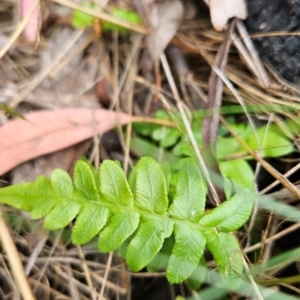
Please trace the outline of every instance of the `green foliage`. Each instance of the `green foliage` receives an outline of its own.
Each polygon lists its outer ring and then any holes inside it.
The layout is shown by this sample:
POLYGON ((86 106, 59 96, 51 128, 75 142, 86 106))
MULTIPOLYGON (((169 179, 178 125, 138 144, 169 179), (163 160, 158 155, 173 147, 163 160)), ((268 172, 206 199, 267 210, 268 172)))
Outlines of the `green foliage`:
POLYGON ((25 119, 24 115, 23 115, 7 105, 6 105, 2 103, 0 103, 0 111, 2 111, 10 116, 17 117, 21 119, 25 120, 25 119))
MULTIPOLYGON (((90 27, 94 24, 97 19, 96 17, 90 15, 78 10, 74 10, 71 23, 74 28, 85 28, 90 27)), ((141 22, 139 15, 133 11, 126 11, 122 9, 118 8, 114 8, 112 11, 112 15, 117 18, 121 20, 126 21, 133 24, 140 24, 141 22)), ((118 31, 119 33, 124 35, 129 33, 130 31, 123 27, 107 21, 102 22, 102 31, 118 31)), ((95 9, 95 10, 100 8, 97 4, 86 1, 84 4, 85 7, 95 9)))
POLYGON ((162 262, 158 260, 158 253, 163 248, 166 254, 171 253, 167 266, 167 278, 172 283, 179 283, 188 278, 192 288, 198 286, 204 277, 196 272, 199 264, 204 265, 203 254, 206 246, 212 254, 227 286, 234 289, 239 285, 233 280, 228 283, 227 279, 235 279, 243 274, 242 252, 232 232, 242 226, 249 218, 254 200, 254 194, 245 189, 241 190, 230 199, 211 211, 205 212, 205 202, 207 190, 205 182, 195 162, 190 158, 182 161, 180 169, 176 175, 173 198, 171 202, 168 196, 168 190, 164 173, 158 163, 150 157, 143 157, 134 168, 130 186, 119 164, 108 160, 103 162, 98 172, 92 169, 90 165, 82 161, 77 162, 72 180, 66 172, 58 169, 54 171, 50 179, 41 176, 33 183, 26 183, 0 189, 0 202, 30 212, 33 219, 45 217, 44 226, 48 229, 55 230, 66 226, 75 219, 75 223, 72 233, 72 241, 76 244, 85 244, 99 234, 98 246, 100 251, 105 252, 116 250, 126 243, 126 260, 129 268, 134 271, 138 271, 148 265, 150 269, 159 268, 162 262))
MULTIPOLYGON (((126 11, 119 8, 114 8, 112 12, 112 15, 117 18, 121 20, 126 21, 133 24, 140 24, 141 20, 138 14, 134 11, 126 11)), ((127 29, 123 27, 110 22, 103 22, 102 26, 102 30, 105 31, 118 31, 119 33, 124 35, 129 33, 130 31, 127 29)))
MULTIPOLYGON (((290 154, 294 148, 292 143, 284 134, 277 125, 273 124, 269 126, 270 125, 264 125, 260 127, 254 132, 249 124, 235 124, 233 119, 230 125, 238 136, 244 140, 244 141, 252 150, 259 151, 262 157, 278 157, 290 154)), ((237 156, 244 157, 248 159, 251 158, 246 151, 238 142, 234 137, 228 137, 228 132, 222 128, 223 135, 218 138, 217 149, 217 155, 218 159, 223 159, 232 156, 237 156)))
POLYGON ((207 270, 206 263, 203 256, 201 258, 198 266, 193 272, 190 276, 187 281, 188 286, 190 290, 197 290, 205 280, 205 278, 207 274, 207 270))
MULTIPOLYGON (((134 126, 134 130, 141 136, 132 138, 131 146, 133 150, 138 150, 141 156, 146 155, 153 156, 163 161, 167 161, 173 164, 182 157, 187 156, 193 156, 191 149, 186 140, 186 133, 180 117, 174 114, 175 121, 178 127, 168 127, 150 124, 139 124, 134 126), (144 138, 153 140, 152 144, 144 138)), ((225 191, 228 198, 232 193, 232 188, 246 188, 254 191, 254 173, 248 162, 252 158, 235 138, 231 136, 227 129, 221 125, 219 129, 216 148, 217 148, 217 157, 222 175, 225 180, 225 191)), ((237 123, 233 116, 228 116, 227 121, 235 132, 252 149, 259 152, 262 157, 279 157, 290 154, 294 149, 292 141, 288 139, 279 127, 275 124, 261 126, 255 133, 249 124, 237 123)), ((202 145, 201 126, 204 115, 203 110, 194 112, 191 121, 191 125, 194 137, 200 148, 202 145)), ((165 111, 158 111, 155 116, 160 119, 172 121, 173 120, 165 111)), ((236 106, 223 108, 224 112, 233 114, 242 112, 240 106, 237 111, 236 106)), ((291 123, 287 121, 285 124, 288 128, 292 127, 291 134, 295 134, 298 128, 296 122, 291 123)), ((248 109, 255 111, 252 107, 248 109)))
MULTIPOLYGON (((71 23, 74 28, 81 28, 79 29, 90 27, 93 25, 96 19, 95 17, 78 10, 74 10, 73 13, 71 23)), ((85 1, 84 4, 85 7, 95 9, 99 9, 99 7, 97 4, 87 1, 85 1)))

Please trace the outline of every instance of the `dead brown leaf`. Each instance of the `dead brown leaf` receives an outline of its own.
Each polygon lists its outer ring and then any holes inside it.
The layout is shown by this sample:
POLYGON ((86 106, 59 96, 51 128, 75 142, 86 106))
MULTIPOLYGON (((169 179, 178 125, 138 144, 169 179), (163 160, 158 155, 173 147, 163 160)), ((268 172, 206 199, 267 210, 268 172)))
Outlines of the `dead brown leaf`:
POLYGON ((132 121, 132 117, 126 114, 100 109, 95 110, 79 108, 70 108, 51 111, 41 111, 25 114, 26 120, 17 119, 9 122, 0 128, 0 176, 21 163, 48 153, 60 150, 83 141, 91 137, 95 134, 105 133, 118 125, 124 125, 132 121))
MULTIPOLYGON (((204 118, 202 125, 203 153, 206 162, 209 167, 210 171, 217 177, 219 177, 218 181, 219 181, 216 185, 216 189, 219 199, 222 203, 225 199, 225 195, 223 189, 223 182, 220 170, 217 161, 215 157, 216 149, 216 143, 219 124, 219 110, 221 106, 223 93, 223 82, 221 78, 212 70, 209 78, 209 82, 208 101, 206 104, 206 109, 214 109, 215 113, 204 118)), ((228 60, 228 56, 231 44, 231 35, 235 27, 236 19, 231 21, 230 25, 227 29, 223 42, 220 47, 218 51, 215 59, 214 66, 224 71, 228 60)), ((209 195, 209 198, 212 199, 212 195, 209 195)))
POLYGON ((35 181, 38 176, 42 175, 50 177, 53 170, 57 168, 63 169, 72 175, 75 164, 80 157, 85 154, 92 143, 91 139, 83 142, 50 154, 44 155, 32 160, 28 161, 17 166, 11 173, 11 184, 15 184, 24 182, 29 181, 35 181))
POLYGON ((184 12, 184 8, 182 2, 178 0, 168 1, 157 2, 153 1, 144 1, 147 2, 143 7, 139 2, 138 6, 136 3, 140 1, 135 1, 136 6, 141 16, 143 16, 147 18, 151 28, 151 32, 147 38, 147 47, 152 58, 154 62, 158 61, 161 55, 171 40, 174 36, 182 20, 184 12))
MULTIPOLYGON (((203 144, 206 147, 210 147, 215 148, 219 123, 219 114, 218 112, 221 106, 222 101, 223 89, 223 81, 212 69, 209 79, 208 103, 206 105, 206 109, 214 109, 215 113, 207 116, 204 118, 202 126, 203 144)), ((218 68, 222 71, 224 71, 228 60, 228 56, 231 44, 231 35, 235 27, 236 22, 237 21, 233 20, 227 30, 223 42, 218 51, 214 62, 214 66, 218 68)), ((213 148, 213 154, 215 151, 213 148)))
POLYGON ((22 0, 21 2, 20 0, 21 12, 21 18, 24 19, 29 14, 31 14, 30 18, 24 29, 24 35, 26 39, 30 42, 36 42, 38 37, 41 26, 41 20, 40 22, 41 15, 40 11, 39 2, 35 0, 22 0), (34 8, 33 12, 30 11, 34 8))

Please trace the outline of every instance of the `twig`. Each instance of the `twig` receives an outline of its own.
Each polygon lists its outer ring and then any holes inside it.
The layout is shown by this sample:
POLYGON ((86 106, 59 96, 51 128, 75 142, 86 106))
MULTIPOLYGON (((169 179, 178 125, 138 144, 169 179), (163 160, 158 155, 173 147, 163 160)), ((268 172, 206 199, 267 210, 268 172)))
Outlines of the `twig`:
MULTIPOLYGON (((280 238, 289 233, 299 229, 300 227, 300 223, 297 223, 293 225, 280 232, 265 240, 264 239, 264 244, 271 243, 269 242, 274 241, 280 238)), ((262 243, 260 242, 244 249, 244 252, 247 253, 254 251, 258 249, 262 246, 262 243)))
POLYGON ((7 258, 11 267, 12 272, 15 279, 17 283, 21 293, 24 300, 35 300, 35 298, 27 279, 19 254, 11 236, 9 230, 3 217, 2 210, 0 206, 0 239, 2 243, 4 249, 7 255, 7 258))
POLYGON ((111 268, 111 264, 113 255, 113 251, 112 250, 109 254, 106 268, 104 276, 103 280, 104 278, 103 285, 102 283, 100 294, 98 299, 101 300, 105 299, 103 297, 103 296, 107 280, 110 268, 111 268))
POLYGON ((220 203, 217 192, 216 191, 210 177, 209 172, 207 168, 203 158, 199 150, 199 148, 192 131, 191 126, 186 116, 186 112, 184 110, 178 91, 176 87, 175 82, 173 77, 168 63, 165 54, 161 54, 161 62, 165 73, 169 84, 173 94, 176 101, 177 107, 180 113, 192 145, 198 161, 202 169, 209 186, 212 193, 212 195, 216 205, 219 205, 220 203))
POLYGON ((32 8, 28 14, 22 21, 18 27, 16 29, 11 36, 10 40, 8 42, 5 46, 0 52, 0 59, 4 56, 9 49, 17 39, 24 29, 32 15, 34 11, 38 6, 39 5, 39 1, 36 1, 32 8))
POLYGON ((258 77, 258 82, 262 84, 264 88, 268 88, 270 84, 270 80, 268 75, 260 59, 256 49, 255 48, 252 41, 249 36, 249 35, 243 23, 239 20, 237 22, 237 28, 244 42, 248 49, 250 55, 252 59, 252 63, 253 65, 252 69, 255 69, 257 73, 258 77))
POLYGON ((148 34, 149 32, 146 28, 140 25, 130 23, 115 17, 102 11, 97 10, 85 7, 74 2, 69 0, 51 0, 53 1, 60 4, 68 7, 74 9, 79 10, 85 13, 94 17, 96 17, 102 20, 110 22, 136 32, 144 34, 148 34))
POLYGON ((275 178, 284 186, 293 193, 296 197, 300 199, 300 190, 299 190, 286 178, 281 174, 274 168, 257 154, 257 153, 248 146, 245 141, 240 138, 232 129, 230 125, 227 122, 221 115, 220 118, 222 122, 226 128, 231 134, 239 143, 255 160, 261 164, 263 168, 267 171, 275 178))

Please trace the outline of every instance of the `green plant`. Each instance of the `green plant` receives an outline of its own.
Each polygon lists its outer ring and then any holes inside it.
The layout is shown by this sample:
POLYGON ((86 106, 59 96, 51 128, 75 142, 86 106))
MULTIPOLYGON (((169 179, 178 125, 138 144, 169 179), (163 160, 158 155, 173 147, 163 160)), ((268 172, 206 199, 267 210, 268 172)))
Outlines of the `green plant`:
MULTIPOLYGON (((94 23, 96 20, 96 18, 79 10, 74 10, 72 16, 71 23, 74 28, 84 28, 91 27, 94 23)), ((99 9, 99 7, 97 4, 87 1, 85 1, 84 4, 85 7, 93 9, 99 9)))
MULTIPOLYGON (((133 138, 131 144, 131 149, 139 151, 139 155, 150 155, 156 157, 162 157, 164 162, 166 160, 173 164, 177 160, 186 156, 194 156, 193 152, 186 139, 187 135, 181 120, 175 116, 175 122, 178 126, 172 128, 159 125, 148 124, 146 123, 141 126, 140 124, 134 126, 134 131, 140 135, 133 138), (156 147, 150 144, 146 139, 151 139, 156 143, 156 147)), ((254 191, 254 173, 249 163, 252 158, 236 139, 230 135, 227 129, 221 125, 219 131, 216 148, 217 148, 217 157, 220 170, 225 181, 225 190, 228 197, 231 193, 232 184, 238 188, 243 187, 254 191)), ((237 106, 224 107, 222 113, 229 113, 227 121, 238 136, 243 139, 250 148, 260 152, 261 157, 280 157, 291 153, 294 149, 292 141, 287 138, 279 126, 275 124, 268 124, 260 126, 254 133, 250 124, 238 123, 234 117, 234 114, 241 113, 241 108, 237 106)), ((201 125, 204 115, 204 111, 194 111, 191 120, 191 125, 194 137, 200 148, 202 145, 201 125)), ((286 121, 282 126, 289 127, 285 130, 294 134, 297 124, 286 121), (294 131, 288 129, 293 126, 294 131)), ((161 110, 156 113, 155 117, 159 119, 172 120, 166 112, 161 110)), ((257 110, 265 108, 258 106, 257 110)))
POLYGON ((17 117, 21 119, 25 120, 25 119, 24 115, 18 112, 7 105, 6 105, 2 103, 0 103, 0 111, 1 111, 9 115, 10 116, 17 117))
POLYGON ((143 157, 134 168, 129 180, 129 184, 119 164, 108 160, 103 162, 98 171, 94 170, 90 165, 82 161, 78 161, 75 167, 73 181, 65 171, 58 169, 53 171, 51 179, 41 176, 33 183, 24 183, 0 189, 0 202, 30 212, 33 220, 45 217, 44 225, 47 229, 54 230, 65 227, 76 218, 75 224, 72 231, 72 241, 76 244, 85 244, 99 233, 98 247, 101 252, 108 252, 118 249, 123 243, 127 244, 126 255, 126 262, 131 270, 138 271, 151 263, 163 246, 165 240, 173 236, 171 243, 171 254, 168 261, 167 272, 167 278, 172 283, 178 283, 190 277, 193 288, 198 284, 196 275, 198 263, 203 266, 203 254, 205 247, 212 253, 221 276, 228 287, 233 289, 239 287, 239 279, 243 274, 243 256, 233 232, 242 226, 250 216, 255 195, 247 189, 240 190, 232 197, 217 207, 209 211, 205 211, 205 203, 207 188, 201 172, 192 158, 181 160, 179 171, 173 174, 170 185, 174 182, 174 192, 168 191, 168 185, 164 174, 168 174, 168 168, 163 172, 159 164, 153 159, 149 157, 143 157))
MULTIPOLYGON (((71 23, 74 28, 85 28, 90 27, 96 22, 97 18, 79 10, 74 10, 72 17, 71 23)), ((126 11, 122 9, 118 8, 114 8, 111 15, 118 19, 134 24, 140 24, 141 20, 139 16, 136 12, 132 11, 126 11)), ((129 30, 119 25, 106 21, 102 21, 102 31, 118 31, 119 33, 124 35, 129 33, 129 30)), ((95 9, 100 9, 97 4, 86 1, 84 4, 85 7, 95 9)))
MULTIPOLYGON (((112 12, 112 15, 117 18, 121 20, 126 21, 133 24, 140 24, 141 20, 138 14, 134 11, 126 11, 122 9, 118 8, 114 8, 112 12)), ((119 33, 124 35, 129 33, 130 31, 127 29, 121 26, 115 24, 111 22, 103 22, 102 29, 104 31, 118 31, 119 33)))

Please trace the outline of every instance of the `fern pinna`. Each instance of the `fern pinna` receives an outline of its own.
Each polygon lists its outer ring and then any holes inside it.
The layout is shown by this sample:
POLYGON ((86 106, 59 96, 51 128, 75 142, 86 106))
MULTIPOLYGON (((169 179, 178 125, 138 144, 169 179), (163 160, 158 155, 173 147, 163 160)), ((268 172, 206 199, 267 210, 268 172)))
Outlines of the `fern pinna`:
POLYGON ((123 171, 117 162, 107 160, 103 162, 98 172, 88 164, 82 161, 78 161, 75 167, 73 181, 65 171, 58 169, 54 170, 50 179, 43 176, 39 177, 34 183, 24 183, 0 189, 0 202, 30 212, 33 220, 45 217, 44 227, 51 230, 63 228, 76 218, 72 233, 72 241, 76 244, 85 244, 99 233, 98 247, 101 252, 108 252, 118 249, 125 241, 129 241, 126 252, 126 262, 131 270, 138 271, 149 264, 155 257, 163 246, 164 240, 174 234, 174 240, 167 268, 167 278, 172 283, 179 283, 190 277, 194 278, 197 273, 197 267, 201 261, 203 266, 203 253, 206 246, 212 254, 219 271, 224 279, 231 279, 238 278, 243 272, 243 257, 238 243, 232 232, 242 226, 247 220, 251 212, 254 200, 254 194, 246 190, 239 192, 219 206, 205 213, 205 202, 207 190, 205 182, 198 167, 192 159, 185 159, 176 175, 174 194, 170 202, 165 176, 159 164, 153 159, 149 157, 143 157, 134 169, 129 184, 123 171))

